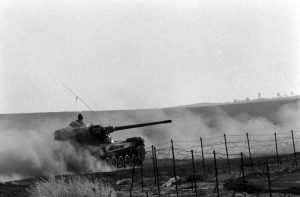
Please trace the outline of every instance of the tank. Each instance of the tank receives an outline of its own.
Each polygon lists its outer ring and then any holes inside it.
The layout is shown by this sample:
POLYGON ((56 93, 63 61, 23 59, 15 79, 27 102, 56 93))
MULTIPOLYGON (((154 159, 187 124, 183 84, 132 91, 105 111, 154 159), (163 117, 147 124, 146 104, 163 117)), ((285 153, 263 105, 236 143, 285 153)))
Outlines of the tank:
POLYGON ((77 147, 88 149, 91 154, 98 159, 103 160, 108 164, 114 167, 118 168, 122 168, 140 164, 145 158, 145 147, 144 139, 140 137, 131 137, 126 139, 122 141, 116 141, 114 142, 110 136, 110 134, 116 131, 141 127, 170 123, 173 122, 170 120, 166 120, 162 121, 152 122, 137 124, 129 125, 113 127, 113 126, 104 127, 100 125, 84 124, 79 124, 75 122, 71 122, 68 127, 60 129, 54 132, 54 139, 61 141, 69 141, 77 147))

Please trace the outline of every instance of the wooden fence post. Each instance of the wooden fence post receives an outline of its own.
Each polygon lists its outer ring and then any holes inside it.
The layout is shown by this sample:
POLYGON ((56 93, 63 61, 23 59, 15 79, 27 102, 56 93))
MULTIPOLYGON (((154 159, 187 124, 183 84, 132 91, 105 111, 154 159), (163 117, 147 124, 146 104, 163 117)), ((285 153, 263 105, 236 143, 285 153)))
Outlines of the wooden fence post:
POLYGON ((293 144, 294 154, 295 164, 297 167, 297 157, 296 152, 294 139, 293 130, 291 130, 292 138, 293 144))
POLYGON ((174 151, 173 140, 171 140, 171 147, 172 151, 173 165, 173 170, 175 181, 176 189, 176 193, 177 197, 178 197, 178 187, 176 171, 175 160, 174 151))
POLYGON ((277 163, 278 169, 280 166, 279 158, 278 151, 277 138, 276 133, 274 133, 275 139, 276 153, 277 163))
POLYGON ((213 152, 214 158, 215 170, 215 174, 216 184, 217 196, 219 197, 219 193, 218 182, 218 172, 216 158, 216 154, 214 150, 213 152))
POLYGON ((269 193, 270 197, 272 197, 271 184, 269 170, 268 159, 266 162, 267 171, 268 181, 268 185, 269 193))
POLYGON ((249 139, 248 133, 246 133, 248 145, 248 149, 249 153, 250 163, 252 171, 253 172, 254 171, 253 168, 253 164, 251 154, 250 144, 249 139))
POLYGON ((158 194, 160 197, 160 187, 159 178, 158 169, 157 160, 156 149, 154 146, 154 154, 155 158, 156 170, 157 180, 158 194))
POLYGON ((133 188, 134 176, 134 157, 132 157, 132 178, 131 183, 130 194, 131 196, 131 192, 133 188))
POLYGON ((245 179, 244 166, 243 154, 241 151, 240 155, 241 153, 241 165, 242 175, 243 187, 243 191, 246 191, 245 179))
POLYGON ((191 150, 192 158, 192 166, 193 170, 194 182, 195 193, 196 197, 197 197, 197 191, 196 176, 195 172, 194 159, 193 150, 191 150))
POLYGON ((154 152, 154 148, 152 144, 152 157, 153 167, 154 181, 155 186, 156 184, 156 168, 155 161, 154 152))
POLYGON ((141 179, 142 193, 143 191, 143 186, 144 188, 143 179, 143 160, 140 165, 141 165, 141 179))
POLYGON ((224 135, 225 147, 227 159, 227 163, 229 172, 230 175, 231 172, 230 167, 230 163, 228 153, 228 149, 227 144, 226 135, 224 132, 224 135))
POLYGON ((203 144, 201 136, 200 138, 201 148, 202 158, 202 162, 203 176, 205 173, 205 166, 204 157, 203 144))

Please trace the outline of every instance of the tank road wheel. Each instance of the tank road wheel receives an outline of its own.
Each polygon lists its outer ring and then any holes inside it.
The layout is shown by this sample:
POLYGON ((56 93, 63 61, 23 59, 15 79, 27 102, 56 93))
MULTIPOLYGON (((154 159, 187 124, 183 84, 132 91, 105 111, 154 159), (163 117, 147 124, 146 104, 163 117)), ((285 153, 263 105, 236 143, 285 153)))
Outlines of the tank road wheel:
POLYGON ((127 155, 126 154, 124 161, 124 167, 130 167, 131 163, 131 160, 129 156, 127 155))
POLYGON ((124 167, 124 164, 123 157, 121 156, 118 157, 118 162, 117 167, 120 168, 124 167))
POLYGON ((111 166, 115 168, 117 168, 117 160, 115 156, 113 156, 111 160, 111 166))
POLYGON ((105 164, 106 166, 110 166, 110 162, 111 162, 109 157, 106 157, 105 160, 105 164))

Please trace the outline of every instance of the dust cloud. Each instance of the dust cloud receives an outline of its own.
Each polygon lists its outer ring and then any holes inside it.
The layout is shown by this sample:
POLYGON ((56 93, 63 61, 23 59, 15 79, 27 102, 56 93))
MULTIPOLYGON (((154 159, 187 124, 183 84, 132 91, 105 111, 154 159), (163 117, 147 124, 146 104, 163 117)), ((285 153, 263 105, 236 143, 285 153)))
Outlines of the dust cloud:
POLYGON ((64 174, 76 171, 76 172, 85 171, 106 171, 111 170, 101 162, 95 158, 87 151, 73 146, 68 142, 57 141, 53 140, 53 131, 63 124, 56 119, 49 118, 49 119, 43 121, 44 125, 42 125, 40 121, 34 119, 30 120, 30 130, 26 124, 23 129, 14 129, 13 125, 6 125, 10 128, 5 129, 1 128, 0 137, 0 181, 14 180, 34 176, 57 174, 64 174))
MULTIPOLYGON (((271 135, 275 132, 286 132, 292 129, 296 130, 300 128, 299 116, 300 114, 300 102, 282 106, 272 115, 273 119, 261 116, 251 116, 246 113, 239 113, 236 115, 230 115, 220 108, 217 108, 210 112, 202 113, 201 108, 197 110, 193 108, 182 108, 158 110, 117 111, 107 112, 97 112, 97 118, 93 117, 92 113, 88 112, 83 113, 85 120, 98 125, 98 117, 104 125, 118 126, 171 119, 173 123, 141 128, 119 131, 112 134, 113 140, 124 140, 129 137, 140 136, 145 139, 146 146, 157 145, 165 143, 171 140, 196 140, 201 137, 206 138, 223 135, 224 132, 231 135, 249 133, 262 133, 271 135), (275 118, 276 124, 273 123, 275 118)), ((57 141, 53 140, 53 132, 59 128, 65 127, 72 120, 76 119, 76 113, 67 113, 63 115, 59 113, 39 114, 22 114, 18 116, 4 115, 0 115, 0 180, 4 181, 42 175, 70 173, 72 170, 93 171, 110 170, 104 168, 102 163, 90 155, 87 151, 75 148, 67 142, 57 141)))
POLYGON ((146 127, 142 129, 120 131, 114 134, 114 138, 120 139, 124 139, 129 136, 141 136, 145 138, 146 146, 158 145, 170 142, 171 139, 181 141, 190 141, 199 139, 200 137, 205 138, 210 138, 223 135, 224 133, 232 135, 243 135, 247 133, 252 134, 263 134, 267 136, 272 137, 275 132, 279 133, 288 132, 292 130, 299 130, 300 126, 300 102, 281 106, 272 116, 272 119, 261 116, 251 116, 246 113, 240 113, 234 116, 230 115, 220 108, 218 108, 208 113, 201 113, 201 109, 197 110, 186 108, 179 108, 170 112, 163 110, 154 110, 146 112, 147 113, 142 112, 129 116, 123 117, 119 115, 113 115, 108 117, 115 120, 126 120, 131 123, 138 123, 145 122, 148 120, 160 120, 171 119, 173 124, 160 125, 151 127, 146 127))

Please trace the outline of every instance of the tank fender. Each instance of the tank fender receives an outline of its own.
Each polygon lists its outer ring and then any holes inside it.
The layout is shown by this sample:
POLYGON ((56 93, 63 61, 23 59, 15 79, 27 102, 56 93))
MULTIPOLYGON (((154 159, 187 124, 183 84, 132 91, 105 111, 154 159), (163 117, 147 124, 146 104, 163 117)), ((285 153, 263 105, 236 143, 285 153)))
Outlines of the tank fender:
POLYGON ((126 142, 134 142, 135 144, 135 146, 146 145, 144 143, 144 139, 140 137, 130 137, 132 138, 128 138, 127 137, 126 142))

